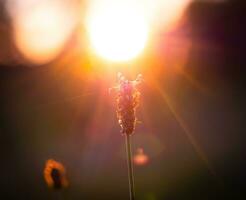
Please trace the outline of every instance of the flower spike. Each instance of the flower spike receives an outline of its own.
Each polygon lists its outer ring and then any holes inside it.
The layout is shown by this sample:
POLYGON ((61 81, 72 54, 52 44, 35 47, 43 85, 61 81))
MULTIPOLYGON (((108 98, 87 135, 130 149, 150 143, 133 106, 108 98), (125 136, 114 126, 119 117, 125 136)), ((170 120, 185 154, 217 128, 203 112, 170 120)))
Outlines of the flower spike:
POLYGON ((120 125, 122 134, 126 134, 129 135, 133 134, 137 120, 136 117, 136 109, 139 103, 140 92, 137 90, 136 86, 142 82, 142 75, 138 75, 136 79, 132 81, 127 80, 121 73, 118 73, 118 85, 117 89, 118 93, 117 100, 117 109, 116 111, 119 124, 120 125))

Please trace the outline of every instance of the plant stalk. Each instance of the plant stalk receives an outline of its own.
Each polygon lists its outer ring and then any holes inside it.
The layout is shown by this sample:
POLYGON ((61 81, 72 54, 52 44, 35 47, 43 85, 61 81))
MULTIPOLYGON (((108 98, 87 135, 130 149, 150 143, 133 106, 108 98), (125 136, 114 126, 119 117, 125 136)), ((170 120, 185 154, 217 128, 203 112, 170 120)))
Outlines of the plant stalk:
POLYGON ((128 134, 126 134, 126 148, 127 158, 128 172, 129 188, 130 200, 135 200, 135 196, 134 183, 134 177, 133 172, 132 157, 131 144, 130 137, 132 137, 128 134))

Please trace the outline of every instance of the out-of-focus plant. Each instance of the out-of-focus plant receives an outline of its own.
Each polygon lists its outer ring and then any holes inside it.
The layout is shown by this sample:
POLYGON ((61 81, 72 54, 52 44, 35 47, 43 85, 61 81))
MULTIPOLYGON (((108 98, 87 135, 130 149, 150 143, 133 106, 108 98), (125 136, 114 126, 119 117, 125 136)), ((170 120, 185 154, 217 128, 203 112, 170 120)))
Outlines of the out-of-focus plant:
POLYGON ((47 160, 44 169, 44 178, 46 183, 49 188, 54 190, 57 191, 57 199, 65 199, 64 194, 64 189, 68 187, 68 181, 66 175, 66 170, 62 163, 56 161, 52 159, 48 159, 50 160, 47 160))
POLYGON ((67 180, 65 167, 60 163, 52 159, 50 159, 46 161, 46 164, 44 170, 44 175, 45 181, 48 187, 52 188, 53 189, 62 189, 67 187, 68 185, 68 180, 67 180))

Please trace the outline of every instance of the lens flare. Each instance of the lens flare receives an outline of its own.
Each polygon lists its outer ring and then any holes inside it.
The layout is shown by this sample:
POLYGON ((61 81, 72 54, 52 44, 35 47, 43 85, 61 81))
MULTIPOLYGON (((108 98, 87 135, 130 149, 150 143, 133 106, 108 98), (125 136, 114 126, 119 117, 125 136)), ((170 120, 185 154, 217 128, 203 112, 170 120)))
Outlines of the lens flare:
POLYGON ((140 7, 132 1, 126 0, 116 1, 118 0, 101 0, 99 1, 95 1, 89 9, 87 20, 87 26, 90 38, 92 45, 96 50, 98 54, 105 58, 109 60, 118 61, 126 61, 131 59, 138 55, 144 48, 147 40, 148 32, 148 28, 146 20, 144 16, 141 11, 140 7))
POLYGON ((136 166, 137 165, 142 166, 142 165, 146 165, 149 161, 149 157, 145 154, 143 149, 142 148, 138 148, 136 153, 133 159, 133 160, 136 166))
POLYGON ((23 56, 30 61, 36 64, 43 64, 48 62, 55 58, 62 50, 65 44, 75 25, 75 16, 73 8, 68 6, 65 2, 56 0, 52 1, 48 1, 44 0, 33 3, 27 3, 30 1, 19 1, 18 0, 19 4, 12 4, 8 7, 10 11, 9 11, 13 20, 14 34, 14 38, 16 46, 23 56))
POLYGON ((150 34, 169 29, 176 21, 180 16, 185 8, 191 0, 173 0, 171 1, 157 0, 92 0, 89 3, 88 11, 86 19, 86 24, 92 46, 94 47, 97 53, 108 60, 119 61, 127 61, 137 56, 145 47, 150 34))
POLYGON ((173 28, 172 27, 182 14, 185 9, 191 1, 192 0, 169 0, 171 1, 165 0, 135 0, 137 1, 143 5, 144 12, 146 16, 151 24, 151 29, 153 30, 154 28, 154 32, 164 31, 168 29, 173 28))

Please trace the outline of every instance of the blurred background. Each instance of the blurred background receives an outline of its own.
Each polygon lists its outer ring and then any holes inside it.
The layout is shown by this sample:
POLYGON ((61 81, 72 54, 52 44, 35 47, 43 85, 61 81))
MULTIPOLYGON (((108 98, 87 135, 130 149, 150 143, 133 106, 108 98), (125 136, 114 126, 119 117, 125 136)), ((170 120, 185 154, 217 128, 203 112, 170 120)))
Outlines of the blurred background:
MULTIPOLYGON (((0 0, 0 7, 0 137, 1 173, 0 177, 1 199, 57 199, 57 193, 47 188, 43 175, 46 160, 52 158, 62 163, 66 168, 69 186, 64 193, 65 199, 89 199, 94 200, 111 199, 128 200, 128 182, 124 140, 117 122, 115 110, 115 92, 108 93, 108 89, 115 86, 117 82, 117 72, 121 72, 130 79, 135 79, 140 72, 145 80, 140 86, 141 100, 137 115, 139 122, 132 138, 134 159, 135 185, 137 199, 145 200, 214 199, 245 199, 246 151, 244 141, 245 128, 244 93, 244 73, 246 45, 245 2, 241 0, 152 0, 134 1, 134 6, 129 2, 129 8, 141 7, 142 15, 146 21, 148 32, 144 47, 140 45, 141 53, 135 54, 131 60, 116 61, 105 58, 96 51, 91 32, 92 22, 105 4, 107 8, 112 8, 109 0, 0 0)), ((136 26, 126 27, 132 20, 126 15, 128 21, 116 22, 115 26, 123 29, 124 35, 137 33, 136 26)), ((108 27, 100 20, 96 37, 104 39, 108 27)), ((123 40, 128 44, 133 44, 136 38, 129 42, 118 36, 115 42, 123 40)))

